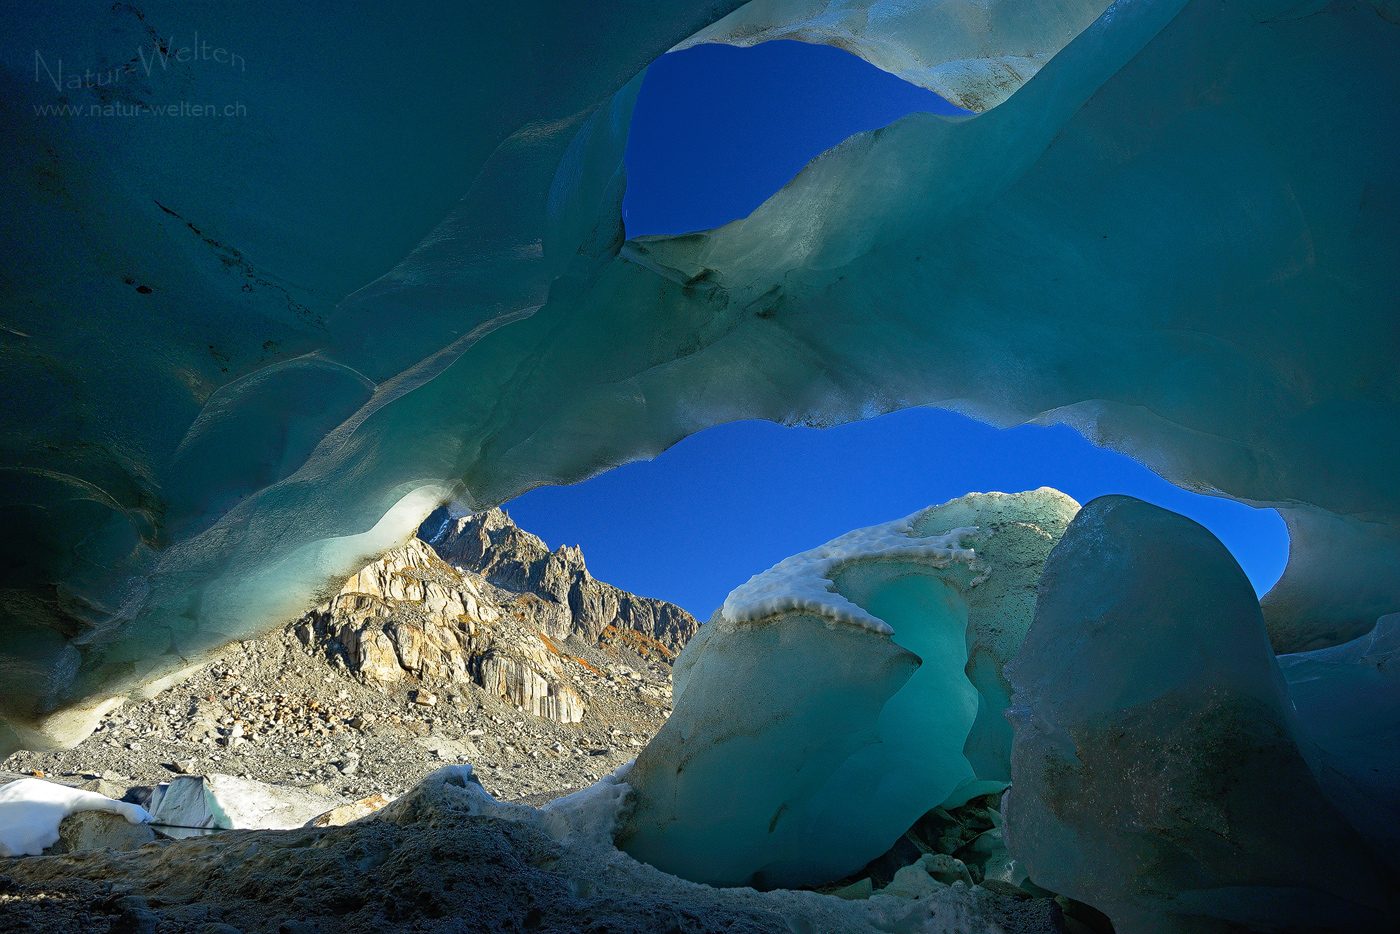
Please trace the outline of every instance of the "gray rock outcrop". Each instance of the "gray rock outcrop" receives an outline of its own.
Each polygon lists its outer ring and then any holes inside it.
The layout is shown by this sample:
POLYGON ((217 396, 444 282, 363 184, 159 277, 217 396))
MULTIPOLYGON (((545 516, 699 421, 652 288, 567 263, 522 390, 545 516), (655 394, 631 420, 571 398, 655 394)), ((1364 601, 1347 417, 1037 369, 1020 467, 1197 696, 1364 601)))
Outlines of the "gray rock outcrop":
POLYGON ((582 720, 584 701, 565 668, 582 664, 563 653, 531 625, 531 608, 538 598, 521 599, 446 564, 429 545, 416 538, 353 575, 336 596, 307 615, 294 630, 303 643, 321 648, 335 666, 347 668, 367 681, 396 682, 412 676, 428 683, 474 682, 523 711, 569 724, 582 720))
POLYGON ((540 601, 521 601, 521 609, 527 611, 534 626, 560 640, 575 632, 592 643, 604 638, 607 627, 635 631, 661 644, 674 656, 699 629, 699 622, 682 608, 662 600, 640 597, 594 579, 587 569, 580 547, 563 545, 551 552, 540 538, 517 527, 503 509, 494 508, 466 517, 454 517, 442 509, 426 519, 419 533, 445 561, 459 568, 478 573, 497 586, 521 594, 534 594, 540 601))

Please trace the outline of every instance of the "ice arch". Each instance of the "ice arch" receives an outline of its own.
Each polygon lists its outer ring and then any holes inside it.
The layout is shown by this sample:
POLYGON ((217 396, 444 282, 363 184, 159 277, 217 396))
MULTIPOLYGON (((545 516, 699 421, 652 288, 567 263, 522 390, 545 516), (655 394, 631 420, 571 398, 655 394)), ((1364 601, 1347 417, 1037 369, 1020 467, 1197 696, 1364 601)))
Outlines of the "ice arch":
MULTIPOLYGON (((244 17, 167 5, 70 7, 63 16, 19 16, 0 47, 11 170, 5 176, 4 379, 3 746, 74 743, 104 706, 172 677, 224 642, 275 625, 403 535, 441 498, 498 503, 536 484, 571 481, 658 451, 700 427, 745 416, 822 426, 919 403, 956 408, 998 424, 1063 420, 1186 486, 1283 508, 1293 540, 1289 571, 1263 604, 1277 650, 1338 643, 1400 608, 1400 404, 1396 381, 1400 195, 1392 165, 1400 113, 1400 34, 1388 4, 1312 4, 1141 0, 1115 4, 1075 36, 1070 12, 1007 31, 939 4, 899 5, 931 16, 890 20, 889 43, 931 51, 920 67, 1030 55, 1039 69, 999 104, 972 118, 911 117, 830 150, 747 219, 701 235, 621 242, 622 149, 639 69, 728 10, 708 3, 543 4, 525 11, 432 9, 339 21, 301 57, 286 55, 285 35, 319 35, 294 7, 244 17), (268 69, 259 82, 189 63, 123 84, 50 91, 30 79, 37 44, 112 70, 155 35, 223 30, 268 69), (40 118, 32 106, 161 104, 173 93, 219 101, 247 97, 242 123, 40 118), (176 457, 202 410, 222 386, 219 406, 192 436, 263 453, 241 465, 176 457), (476 179, 451 215, 402 261, 397 261, 468 176, 476 179), (274 390, 291 382, 314 387, 300 406, 274 390), (280 360, 279 377, 226 386, 280 360), (374 58, 384 44, 438 54, 374 58), (438 62, 470 62, 470 82, 438 62)), ((877 61, 877 28, 844 31, 849 50, 877 61)), ((818 17, 816 7, 773 5, 782 28, 818 17)))
POLYGON ((884 0, 753 0, 681 44, 678 49, 709 41, 744 46, 781 38, 847 48, 888 72, 932 91, 967 110, 982 112, 1006 100, 1081 31, 1090 25, 1109 5, 1103 0, 1059 0, 1030 4, 1015 0, 935 0, 923 3, 898 3, 884 0))

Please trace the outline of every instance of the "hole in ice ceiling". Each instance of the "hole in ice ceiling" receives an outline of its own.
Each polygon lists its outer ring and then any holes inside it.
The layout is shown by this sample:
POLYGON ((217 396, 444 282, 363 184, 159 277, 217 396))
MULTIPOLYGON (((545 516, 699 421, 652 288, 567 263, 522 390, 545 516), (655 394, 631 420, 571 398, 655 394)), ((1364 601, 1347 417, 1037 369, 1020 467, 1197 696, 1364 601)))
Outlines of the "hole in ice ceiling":
POLYGON ((855 529, 895 519, 973 491, 1017 492, 1050 485, 1082 503, 1109 493, 1128 494, 1182 514, 1206 526, 1232 551, 1261 595, 1279 579, 1288 556, 1288 533, 1279 513, 1179 489, 1126 456, 1096 447, 1069 427, 1021 426, 1003 431, 947 411, 917 408, 828 429, 787 428, 758 420, 719 425, 685 439, 652 461, 627 465, 580 484, 536 489, 505 505, 515 520, 553 546, 580 543, 593 575, 629 591, 678 603, 703 622, 732 589, 779 561, 855 529))
POLYGON ((791 180, 808 161, 855 133, 882 127, 912 112, 967 114, 937 95, 883 71, 852 54, 836 47, 781 40, 744 48, 708 43, 662 56, 647 71, 635 107, 626 151, 627 185, 623 211, 627 235, 672 234, 709 229, 745 216, 791 180))

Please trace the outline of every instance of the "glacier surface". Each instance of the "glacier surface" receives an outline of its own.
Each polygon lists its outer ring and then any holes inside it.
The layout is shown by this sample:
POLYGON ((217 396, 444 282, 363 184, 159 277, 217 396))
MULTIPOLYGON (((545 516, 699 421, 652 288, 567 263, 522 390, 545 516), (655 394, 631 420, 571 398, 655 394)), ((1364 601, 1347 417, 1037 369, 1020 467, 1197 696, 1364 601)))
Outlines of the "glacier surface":
POLYGON ((824 426, 912 405, 948 406, 1000 425, 1063 421, 1184 486, 1281 509, 1293 536, 1288 570, 1262 606, 1274 650, 1296 654, 1349 641, 1400 608, 1400 323, 1400 190, 1393 164, 1400 117, 1400 31, 1391 2, 1152 0, 1022 3, 552 3, 498 8, 436 3, 334 19, 289 3, 260 10, 78 1, 58 11, 30 0, 0 38, 6 166, 0 203, 0 366, 6 394, 0 450, 0 750, 73 745, 109 707, 171 684, 221 646, 298 616, 450 498, 479 507, 655 454, 693 431, 739 417, 824 426), (829 150, 745 220, 685 236, 627 239, 620 215, 629 114, 646 63, 692 37, 741 42, 746 35, 833 42, 979 111, 969 117, 912 116, 829 150), (226 119, 119 117, 120 112, 181 102, 243 107, 226 119), (238 55, 227 63, 153 54, 198 32, 238 55))

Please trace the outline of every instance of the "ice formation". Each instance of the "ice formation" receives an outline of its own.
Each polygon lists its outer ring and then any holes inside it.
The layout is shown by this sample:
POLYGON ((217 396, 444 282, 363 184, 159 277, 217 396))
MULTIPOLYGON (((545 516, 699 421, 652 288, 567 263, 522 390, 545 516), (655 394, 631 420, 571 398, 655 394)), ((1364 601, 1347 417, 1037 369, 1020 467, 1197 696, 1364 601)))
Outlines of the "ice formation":
POLYGON ((638 801, 620 836, 620 845, 637 858, 686 878, 718 885, 789 886, 836 880, 883 853, 921 814, 1003 788, 1008 775, 1009 731, 1000 715, 1009 691, 1000 673, 1030 624, 1034 585, 1046 556, 1078 507, 1059 491, 1043 489, 1022 494, 972 494, 885 525, 859 530, 781 563, 735 590, 718 613, 683 650, 674 668, 674 714, 641 754, 629 778, 638 801))
POLYGON ((27 855, 36 856, 59 840, 59 826, 65 817, 81 811, 97 810, 120 815, 133 824, 152 821, 151 815, 138 805, 117 801, 100 794, 34 778, 24 778, 0 786, 0 857, 27 855))
POLYGON ((177 838, 205 835, 206 830, 229 829, 289 829, 299 827, 341 804, 342 800, 312 793, 300 788, 279 786, 228 775, 213 774, 206 776, 177 776, 170 782, 157 785, 147 804, 166 836, 177 838))
POLYGON ((682 49, 705 41, 747 46, 784 38, 856 50, 872 64, 909 82, 930 89, 963 108, 979 113, 1003 102, 1109 6, 1108 0, 1063 0, 1029 3, 1019 0, 933 0, 921 3, 890 3, 885 0, 753 0, 679 45, 682 49))
POLYGON ((759 3, 724 22, 740 3, 663 0, 644 6, 554 1, 522 9, 430 3, 329 20, 311 8, 73 2, 60 16, 33 0, 0 37, 7 161, 0 204, 0 367, 5 389, 0 498, 0 748, 71 746, 122 698, 160 690, 224 644, 298 617, 367 561, 406 540, 429 510, 455 496, 476 508, 654 454, 699 428, 743 417, 825 426, 914 404, 949 406, 998 424, 1064 421, 1184 486, 1282 508, 1293 536, 1289 569, 1263 606, 1275 649, 1297 653, 1351 640, 1400 607, 1400 414, 1395 397, 1395 295, 1400 292, 1400 202, 1393 166, 1400 115, 1400 29, 1390 0, 1299 5, 1295 0, 1123 0, 1098 13, 1093 2, 759 3), (620 216, 629 115, 645 64, 710 26, 713 40, 739 41, 751 33, 834 42, 979 110, 973 117, 912 116, 829 150, 747 219, 689 236, 626 239, 620 216), (229 116, 159 119, 155 106, 234 107, 229 116), (178 54, 196 32, 225 52, 222 62, 178 54))
MULTIPOLYGON (((1373 848, 1364 837, 1375 812, 1395 805, 1375 798, 1363 804, 1353 788, 1330 776, 1307 731, 1333 716, 1306 698, 1296 715, 1250 583, 1229 552, 1208 530, 1185 518, 1126 496, 1096 498, 1080 511, 1045 565, 1033 624, 1008 672, 1015 690, 1008 716, 1015 726, 1011 787, 1004 799, 1005 840, 1036 884, 1090 903, 1108 914, 1122 934, 1157 934, 1225 930, 1392 930, 1400 901, 1395 848, 1373 848)), ((1353 723, 1364 723, 1378 698, 1366 660, 1379 661, 1388 647, 1369 641, 1293 660, 1294 690, 1306 695, 1305 670, 1337 682, 1353 723)), ((1348 747, 1336 731, 1317 735, 1343 755, 1364 756, 1372 768, 1394 760, 1394 694, 1383 698, 1391 718, 1379 748, 1348 747)))
POLYGON ((1382 617, 1373 632, 1334 648, 1281 656, 1277 658, 1304 731, 1317 744, 1319 757, 1327 767, 1322 776, 1334 789, 1333 797, 1349 810, 1354 824, 1373 842, 1379 852, 1391 854, 1391 863, 1400 865, 1400 614, 1382 617))

